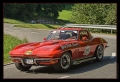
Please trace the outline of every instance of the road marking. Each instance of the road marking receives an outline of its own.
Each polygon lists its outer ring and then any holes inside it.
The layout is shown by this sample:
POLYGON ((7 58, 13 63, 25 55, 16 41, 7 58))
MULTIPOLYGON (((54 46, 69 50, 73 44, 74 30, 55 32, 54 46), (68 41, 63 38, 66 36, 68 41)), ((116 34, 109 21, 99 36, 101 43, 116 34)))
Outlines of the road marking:
POLYGON ((116 53, 112 53, 112 56, 109 58, 111 59, 115 57, 116 55, 116 53))
POLYGON ((39 34, 40 33, 34 32, 30 32, 33 33, 39 34))
POLYGON ((57 79, 61 79, 69 77, 71 76, 62 76, 64 77, 60 77, 57 79))

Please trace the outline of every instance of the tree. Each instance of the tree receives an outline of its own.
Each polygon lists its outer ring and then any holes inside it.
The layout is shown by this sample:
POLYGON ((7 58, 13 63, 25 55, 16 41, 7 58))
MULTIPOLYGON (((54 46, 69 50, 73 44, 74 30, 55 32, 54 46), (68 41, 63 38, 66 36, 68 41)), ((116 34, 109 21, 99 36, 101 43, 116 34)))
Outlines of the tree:
POLYGON ((91 4, 86 3, 84 4, 80 3, 79 5, 78 3, 76 4, 72 7, 72 14, 71 21, 76 23, 89 24, 116 24, 112 22, 114 21, 115 23, 116 19, 116 16, 114 15, 116 15, 115 11, 116 13, 115 5, 111 4, 96 3, 91 3, 93 4, 89 3, 91 4), (111 13, 112 12, 114 13, 111 13))
POLYGON ((60 12, 64 9, 65 5, 63 4, 54 3, 50 4, 52 3, 43 4, 39 4, 35 3, 37 4, 33 3, 35 4, 29 3, 4 3, 3 7, 4 9, 4 17, 18 19, 23 21, 26 20, 31 19, 36 16, 47 17, 57 19, 57 18, 59 15, 58 11, 59 12, 60 12))
POLYGON ((60 12, 64 9, 65 5, 64 4, 52 3, 49 4, 49 3, 45 4, 38 4, 38 5, 36 9, 36 13, 38 13, 38 15, 44 17, 48 17, 57 19, 58 15, 59 17, 59 13, 57 12, 61 11, 60 12))
POLYGON ((105 24, 116 25, 117 23, 117 19, 116 21, 117 17, 117 5, 115 4, 110 4, 110 9, 109 7, 108 13, 105 19, 103 20, 105 20, 105 24))

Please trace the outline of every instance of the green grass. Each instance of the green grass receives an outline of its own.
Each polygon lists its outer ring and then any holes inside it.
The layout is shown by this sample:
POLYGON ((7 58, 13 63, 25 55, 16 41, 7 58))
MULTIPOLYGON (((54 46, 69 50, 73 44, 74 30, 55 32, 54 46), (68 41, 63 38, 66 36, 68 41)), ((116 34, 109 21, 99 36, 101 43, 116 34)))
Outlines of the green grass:
POLYGON ((62 25, 50 24, 17 24, 19 25, 15 25, 13 26, 18 27, 29 28, 42 29, 55 29, 61 26, 62 25))
POLYGON ((66 20, 70 21, 69 20, 71 17, 72 16, 71 11, 67 10, 62 10, 62 12, 59 12, 59 16, 58 19, 66 20))
MULTIPOLYGON (((27 28, 31 28, 44 29, 54 29, 59 27, 63 25, 61 24, 32 24, 21 21, 13 19, 5 18, 3 19, 4 23, 17 24, 19 24, 14 26, 16 27, 20 27, 27 28)), ((68 23, 69 21, 70 16, 71 17, 70 5, 66 6, 66 8, 68 10, 62 10, 64 11, 60 12, 59 13, 58 21, 59 19, 62 20, 64 21, 62 22, 68 23)))
POLYGON ((28 41, 26 39, 20 40, 16 37, 6 34, 4 34, 4 64, 11 62, 11 60, 9 58, 9 51, 15 47, 16 46, 23 43, 26 43, 28 41))
POLYGON ((24 24, 26 23, 18 20, 6 18, 5 18, 3 19, 4 23, 17 24, 24 24))
POLYGON ((4 23, 17 24, 13 26, 18 27, 29 28, 42 29, 55 29, 63 25, 61 24, 32 24, 28 23, 30 24, 17 20, 13 19, 4 18, 4 23))

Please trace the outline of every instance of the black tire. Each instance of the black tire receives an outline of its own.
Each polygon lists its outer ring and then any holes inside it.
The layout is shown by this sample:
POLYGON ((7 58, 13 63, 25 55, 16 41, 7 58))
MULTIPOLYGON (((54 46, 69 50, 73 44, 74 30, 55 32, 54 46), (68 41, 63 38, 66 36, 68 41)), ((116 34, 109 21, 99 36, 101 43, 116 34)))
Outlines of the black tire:
POLYGON ((104 47, 102 45, 98 45, 95 51, 94 57, 95 56, 96 57, 95 61, 98 62, 98 61, 102 61, 104 54, 104 47))
POLYGON ((66 53, 63 53, 57 64, 53 65, 54 69, 59 72, 65 72, 69 70, 71 66, 72 62, 71 61, 71 54, 68 52, 64 52, 66 53))
POLYGON ((23 66, 22 63, 15 62, 15 65, 18 70, 23 71, 28 71, 31 67, 31 65, 27 65, 23 66))

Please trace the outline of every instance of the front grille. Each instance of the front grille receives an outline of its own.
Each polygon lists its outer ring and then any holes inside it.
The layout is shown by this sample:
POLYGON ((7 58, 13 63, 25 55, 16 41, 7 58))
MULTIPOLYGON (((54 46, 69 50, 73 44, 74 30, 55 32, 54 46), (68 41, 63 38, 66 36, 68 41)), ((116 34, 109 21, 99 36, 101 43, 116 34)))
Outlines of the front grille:
POLYGON ((50 62, 50 60, 38 60, 41 62, 50 62))
POLYGON ((30 64, 36 64, 37 65, 41 62, 51 62, 53 60, 57 60, 61 58, 53 58, 55 59, 51 58, 34 58, 26 57, 24 58, 10 58, 13 59, 19 59, 23 65, 30 64), (27 60, 30 61, 26 63, 26 59, 34 59, 32 60, 27 60), (31 61, 32 61, 32 62, 31 63, 31 61))

